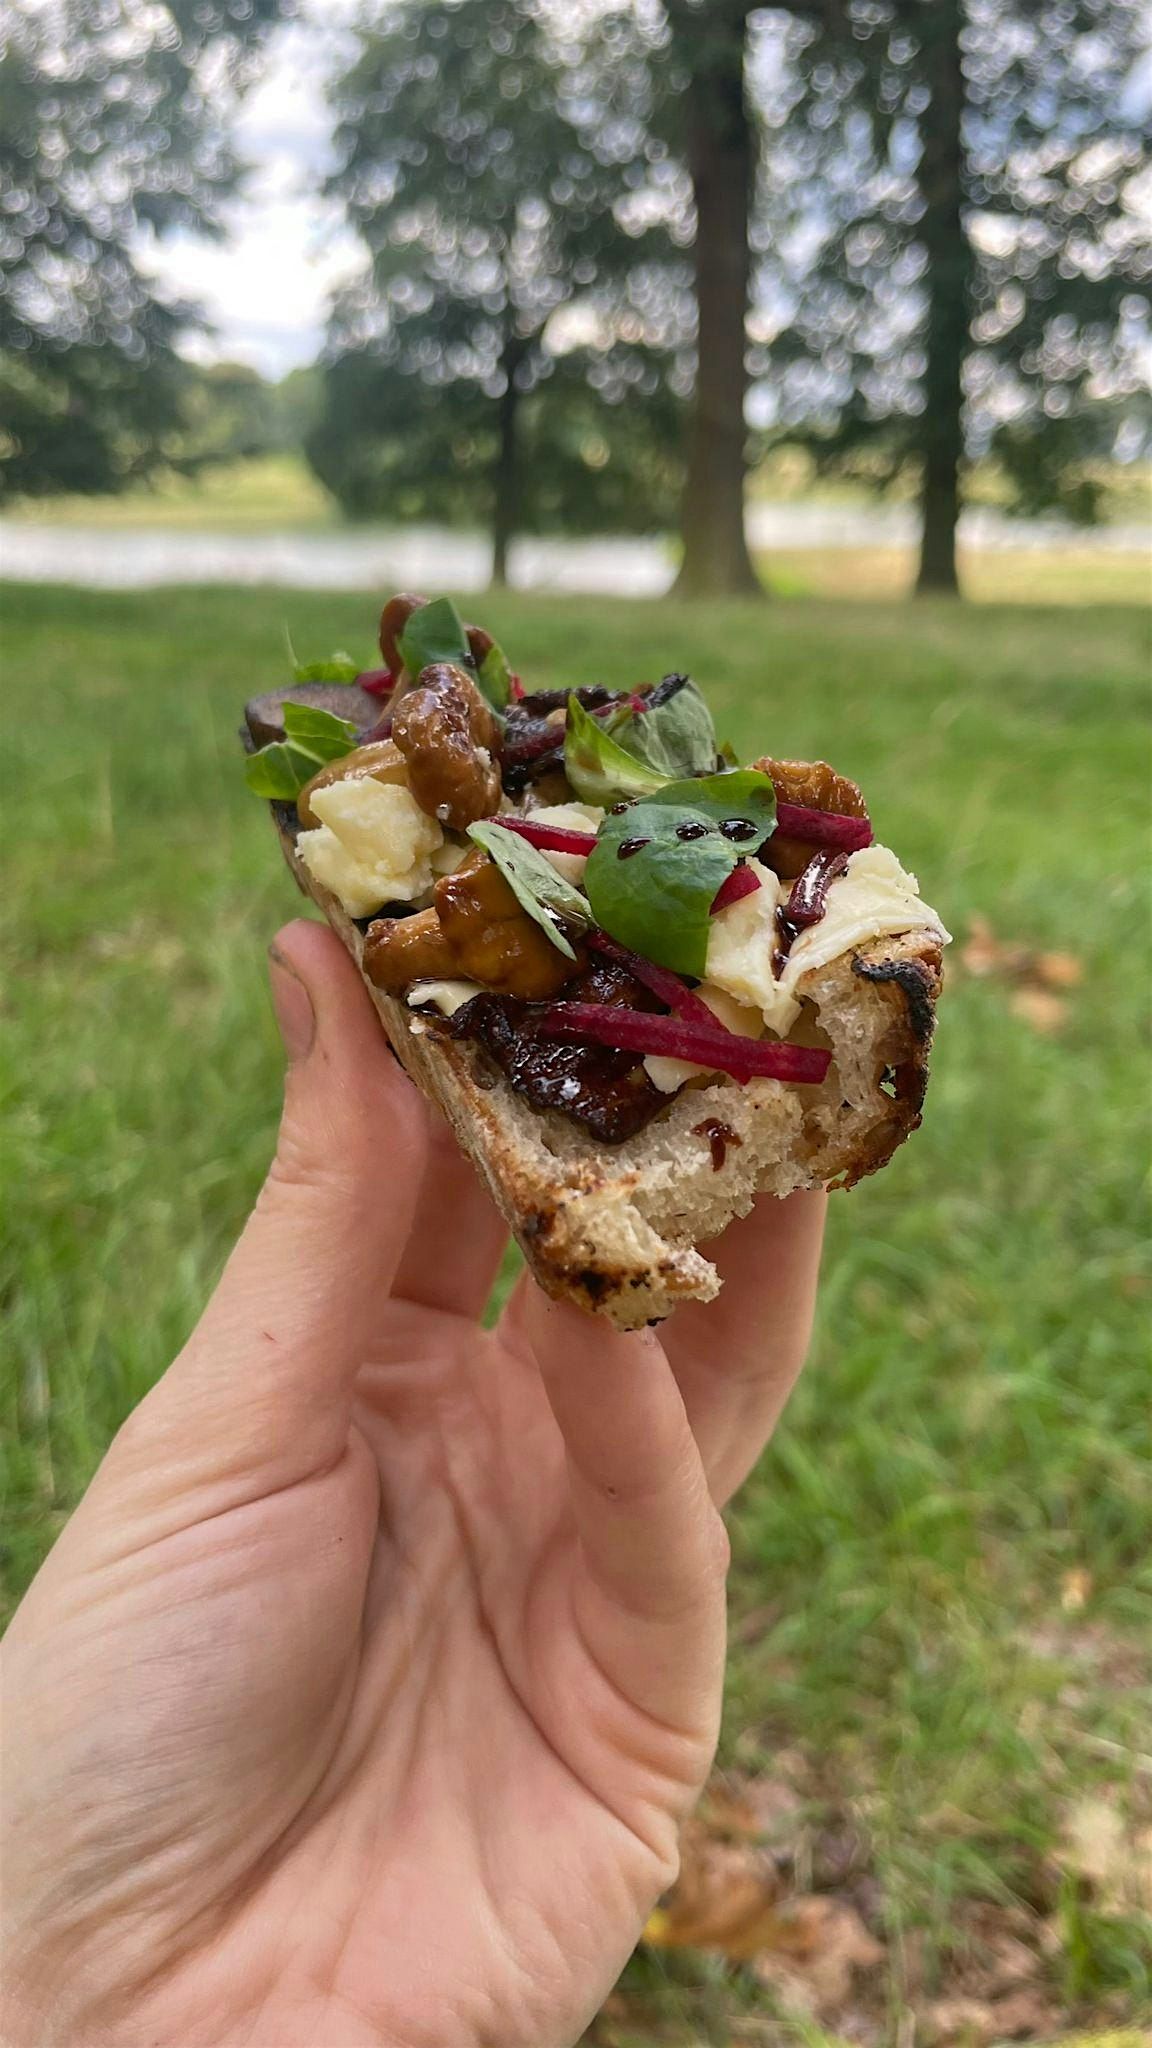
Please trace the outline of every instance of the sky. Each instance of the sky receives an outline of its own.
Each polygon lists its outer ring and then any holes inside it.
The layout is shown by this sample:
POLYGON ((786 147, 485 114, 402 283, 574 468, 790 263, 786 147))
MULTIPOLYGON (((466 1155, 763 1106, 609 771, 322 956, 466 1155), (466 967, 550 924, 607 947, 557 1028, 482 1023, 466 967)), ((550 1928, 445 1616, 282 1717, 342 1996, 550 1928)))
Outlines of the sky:
POLYGON ((341 23, 352 15, 358 0, 308 0, 297 22, 275 34, 261 79, 246 100, 235 137, 240 155, 252 166, 244 193, 228 210, 229 238, 221 244, 182 234, 149 249, 147 261, 154 274, 205 307, 215 332, 191 339, 187 351, 201 361, 240 360, 275 378, 314 359, 322 342, 328 295, 357 266, 357 243, 341 222, 338 210, 315 192, 329 163, 331 119, 324 100, 324 81, 341 49, 341 23))
MULTIPOLYGON (((205 307, 213 331, 189 337, 186 352, 201 361, 244 361, 273 379, 314 360, 322 344, 329 296, 359 265, 359 244, 342 222, 338 208, 321 197, 318 190, 330 161, 331 117, 324 98, 325 83, 347 44, 346 28, 361 0, 302 0, 298 19, 272 37, 261 79, 246 100, 235 134, 238 151, 251 167, 243 194, 227 209, 228 239, 219 243, 180 234, 141 253, 158 278, 205 307)), ((1152 101, 1152 48, 1131 75, 1126 113, 1152 101)))

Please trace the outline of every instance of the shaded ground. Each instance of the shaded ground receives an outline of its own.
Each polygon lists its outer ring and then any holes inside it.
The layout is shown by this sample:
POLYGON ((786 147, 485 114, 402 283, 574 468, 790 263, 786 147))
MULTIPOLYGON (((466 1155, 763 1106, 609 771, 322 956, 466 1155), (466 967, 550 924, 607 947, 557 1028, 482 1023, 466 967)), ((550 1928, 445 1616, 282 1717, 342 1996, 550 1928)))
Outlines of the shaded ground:
MULTIPOLYGON (((661 2042, 930 2041, 928 2006, 967 1996, 990 1923, 1035 1950, 1037 2010, 1087 2029, 1147 2018, 1147 1948, 1133 1910, 1067 1846, 1086 1803, 1114 1814, 1127 1840, 1147 1825, 1152 1619, 1147 1472, 1148 1239, 1141 1187, 1146 1090, 1143 819, 1147 781, 1147 645, 1141 618, 1124 610, 867 604, 694 607, 504 599, 481 608, 532 682, 629 681, 675 665, 693 668, 738 747, 828 755, 865 784, 875 818, 964 944, 948 988, 926 1126, 880 1179, 836 1200, 813 1365, 772 1452, 735 1513, 734 1634, 724 1760, 749 1780, 786 1783, 802 1806, 801 1834, 846 1827, 859 1839, 860 1869, 826 1882, 785 1843, 791 1892, 850 1900, 879 1951, 838 2017, 783 2021, 779 1986, 744 1961, 653 1947, 635 1965, 595 2037, 606 2048, 661 2042)), ((371 649, 372 597, 210 589, 125 596, 12 586, 5 592, 7 810, 4 1289, 9 1362, 2 1395, 5 1566, 14 1592, 26 1579, 120 1419, 183 1338, 259 1182, 275 1128, 279 1059, 263 984, 263 944, 298 903, 233 753, 240 700, 279 679, 284 625, 302 653, 371 649)), ((1052 2038, 1048 2017, 1020 2038, 1052 2038)))

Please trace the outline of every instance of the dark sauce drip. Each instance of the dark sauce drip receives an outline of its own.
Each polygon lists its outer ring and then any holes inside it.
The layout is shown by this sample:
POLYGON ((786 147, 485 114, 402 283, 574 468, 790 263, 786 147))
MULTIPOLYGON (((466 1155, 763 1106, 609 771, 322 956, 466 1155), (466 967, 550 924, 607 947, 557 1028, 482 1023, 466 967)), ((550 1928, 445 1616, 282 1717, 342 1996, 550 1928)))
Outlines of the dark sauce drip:
POLYGON ((733 843, 743 843, 757 837, 760 829, 750 819, 736 817, 722 820, 719 829, 721 834, 733 843))
POLYGON ((676 827, 676 838, 682 841, 692 841, 706 835, 710 828, 702 821, 687 820, 676 827))
POLYGON ((617 850, 617 858, 621 860, 629 859, 638 853, 651 843, 649 839, 641 837, 622 840, 617 850))
POLYGON ((692 1128, 693 1134, 702 1136, 709 1141, 713 1171, 720 1171, 725 1163, 728 1147, 739 1147, 743 1141, 728 1125, 715 1118, 708 1118, 692 1128))
POLYGON ((818 923, 825 914, 828 888, 832 882, 847 871, 849 857, 842 851, 827 847, 814 854, 794 883, 787 904, 777 908, 775 921, 780 941, 771 958, 774 977, 780 978, 792 947, 800 931, 818 923))

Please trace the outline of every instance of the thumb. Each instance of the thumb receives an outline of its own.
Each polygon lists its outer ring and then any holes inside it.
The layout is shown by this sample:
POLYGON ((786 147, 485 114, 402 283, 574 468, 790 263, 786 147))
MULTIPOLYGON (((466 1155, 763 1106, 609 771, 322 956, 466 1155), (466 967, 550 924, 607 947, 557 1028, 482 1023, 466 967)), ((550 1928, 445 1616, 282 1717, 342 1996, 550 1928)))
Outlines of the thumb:
POLYGON ((174 1447, 193 1484, 198 1472, 261 1474, 261 1487, 287 1484, 337 1457, 345 1441, 356 1372, 368 1355, 411 1225, 428 1143, 427 1107, 387 1046, 369 995, 344 947, 327 927, 300 919, 281 931, 271 950, 272 993, 288 1058, 284 1108, 275 1157, 253 1213, 188 1344, 137 1414, 146 1434, 163 1426, 169 1484, 174 1447))

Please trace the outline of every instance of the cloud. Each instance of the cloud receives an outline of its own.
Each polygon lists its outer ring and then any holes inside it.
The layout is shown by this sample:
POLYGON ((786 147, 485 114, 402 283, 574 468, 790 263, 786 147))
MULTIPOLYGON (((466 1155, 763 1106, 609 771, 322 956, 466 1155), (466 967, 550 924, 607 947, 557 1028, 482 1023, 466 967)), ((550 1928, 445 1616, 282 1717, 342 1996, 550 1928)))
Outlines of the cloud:
POLYGON ((358 0, 313 0, 300 19, 277 33, 270 46, 264 74, 246 102, 237 127, 237 148, 248 166, 240 193, 227 209, 228 240, 216 242, 185 234, 140 248, 143 261, 165 286, 200 303, 214 331, 189 336, 186 351, 200 361, 239 360, 275 377, 314 358, 322 343, 328 297, 361 263, 360 243, 344 226, 339 208, 322 196, 320 187, 331 160, 332 117, 324 99, 325 84, 347 43, 346 27, 358 0))

